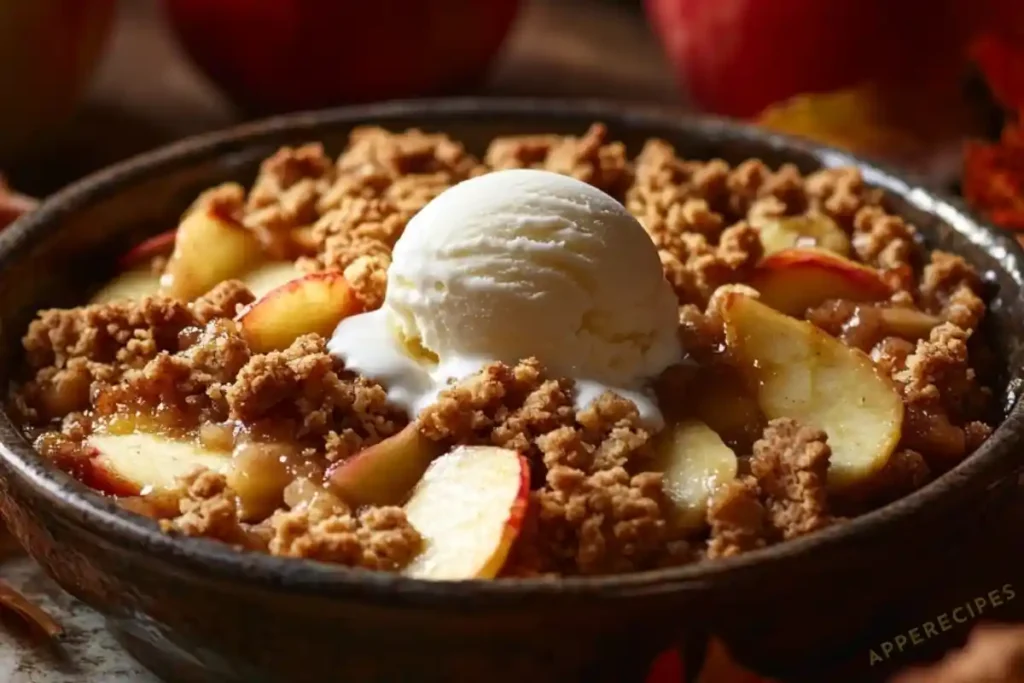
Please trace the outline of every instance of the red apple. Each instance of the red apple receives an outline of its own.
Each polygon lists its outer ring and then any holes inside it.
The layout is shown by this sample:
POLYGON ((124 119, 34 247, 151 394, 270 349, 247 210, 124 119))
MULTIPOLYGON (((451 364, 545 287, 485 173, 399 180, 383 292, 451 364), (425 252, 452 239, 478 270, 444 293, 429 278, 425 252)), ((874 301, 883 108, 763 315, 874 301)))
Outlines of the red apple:
POLYGON ((516 16, 521 0, 259 0, 164 0, 164 5, 182 44, 194 61, 238 103, 255 110, 287 110, 312 108, 348 102, 423 95, 455 89, 480 80, 495 57, 516 16))
POLYGON ((0 92, 4 93, 3 106, 0 110, 0 159, 5 160, 22 154, 44 140, 42 136, 69 116, 83 93, 98 62, 113 20, 117 0, 0 0, 0 92))
POLYGON ((974 4, 961 0, 645 0, 648 16, 681 83, 700 107, 720 114, 743 117, 752 116, 770 104, 801 93, 835 90, 870 80, 918 86, 953 78, 962 58, 962 48, 974 22, 974 4))

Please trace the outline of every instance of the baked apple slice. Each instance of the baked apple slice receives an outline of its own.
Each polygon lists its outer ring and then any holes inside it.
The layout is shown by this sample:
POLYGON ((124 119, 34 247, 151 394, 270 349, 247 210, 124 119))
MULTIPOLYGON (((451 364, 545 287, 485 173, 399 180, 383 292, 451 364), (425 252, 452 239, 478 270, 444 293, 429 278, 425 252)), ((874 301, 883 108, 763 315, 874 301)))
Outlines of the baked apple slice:
POLYGON ((416 423, 410 423, 403 430, 380 442, 333 466, 328 472, 326 479, 328 489, 352 507, 359 507, 367 505, 395 505, 403 503, 420 480, 432 461, 444 451, 437 443, 423 436, 416 423))
POLYGON ((904 409, 899 393, 890 380, 881 374, 865 354, 844 344, 813 325, 787 316, 754 299, 730 292, 720 306, 729 348, 735 360, 757 388, 757 400, 767 419, 789 417, 825 431, 832 451, 828 480, 830 487, 841 489, 865 480, 884 466, 900 439, 904 409))
POLYGON ((237 222, 213 211, 205 204, 189 212, 178 227, 173 251, 161 280, 162 291, 172 297, 187 301, 193 300, 224 280, 238 278, 264 260, 265 256, 259 241, 252 232, 237 222))
POLYGON ((849 255, 851 250, 850 241, 845 232, 828 215, 813 213, 796 216, 770 217, 756 217, 751 220, 752 226, 758 229, 765 256, 792 248, 817 247, 845 257, 849 255))
POLYGON ((160 275, 154 272, 147 266, 143 266, 122 273, 105 285, 90 299, 90 303, 106 303, 119 300, 136 300, 158 294, 160 290, 160 275))
POLYGON ((172 490, 177 486, 178 479, 198 469, 209 469, 224 473, 231 464, 231 453, 208 450, 190 441, 173 439, 162 435, 140 432, 125 434, 92 434, 85 443, 94 450, 83 478, 85 484, 104 493, 121 496, 130 496, 172 490))
POLYGON ((300 278, 304 275, 295 265, 293 261, 272 261, 257 266, 242 276, 241 280, 257 298, 261 297, 273 290, 287 283, 300 278))
POLYGON ((421 579, 454 580, 493 578, 500 571, 521 528, 529 500, 530 474, 527 459, 514 451, 490 446, 457 447, 436 460, 429 467, 404 508, 409 521, 424 538, 424 550, 403 570, 406 575, 421 579))
POLYGON ((896 336, 912 341, 928 338, 932 329, 942 323, 942 318, 914 309, 900 308, 880 308, 879 312, 882 324, 889 335, 896 336))
POLYGON ((315 333, 329 337, 341 320, 360 311, 360 303, 343 275, 335 270, 309 274, 284 284, 272 290, 240 312, 238 319, 244 336, 255 353, 265 353, 286 348, 301 335, 315 333))
POLYGON ((893 292, 876 270, 826 250, 817 248, 794 248, 777 252, 761 260, 749 284, 761 294, 760 301, 782 313, 802 318, 807 309, 832 299, 841 299, 863 302, 886 300, 893 292))
POLYGON ((668 426, 659 434, 656 446, 656 454, 651 470, 663 472, 665 494, 675 507, 675 522, 683 529, 697 529, 703 526, 708 502, 718 490, 720 485, 736 477, 738 462, 735 454, 723 441, 721 437, 704 422, 696 419, 686 419, 668 426))

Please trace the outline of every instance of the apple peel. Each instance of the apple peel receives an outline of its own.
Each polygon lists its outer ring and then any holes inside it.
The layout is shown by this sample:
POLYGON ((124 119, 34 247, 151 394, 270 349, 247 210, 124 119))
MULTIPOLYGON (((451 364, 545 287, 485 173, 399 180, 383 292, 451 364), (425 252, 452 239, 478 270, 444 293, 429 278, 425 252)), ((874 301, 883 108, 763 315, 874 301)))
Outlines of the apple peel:
POLYGON ((371 505, 397 505, 405 501, 431 464, 443 451, 439 444, 423 436, 414 421, 399 432, 331 467, 325 478, 328 489, 352 507, 371 505))
POLYGON ((893 290, 875 270, 827 250, 816 248, 793 248, 777 252, 763 259, 756 269, 749 285, 760 293, 760 301, 782 313, 802 318, 808 309, 832 299, 869 302, 889 299, 893 290))
POLYGON ((322 271, 289 281, 272 290, 240 312, 237 317, 243 334, 254 353, 264 353, 285 349, 300 336, 314 333, 329 337, 341 320, 360 311, 361 305, 343 274, 337 271, 322 271))
POLYGON ((205 449, 191 442, 143 432, 125 434, 92 434, 85 442, 94 452, 82 482, 97 490, 115 496, 134 496, 146 493, 172 490, 177 486, 179 478, 199 469, 226 471, 231 462, 230 453, 220 453, 205 449))
POLYGON ((491 579, 500 572, 521 529, 529 501, 530 471, 526 458, 515 451, 487 446, 457 447, 432 463, 404 507, 408 520, 424 537, 424 550, 405 568, 404 574, 415 578, 437 580, 491 579))

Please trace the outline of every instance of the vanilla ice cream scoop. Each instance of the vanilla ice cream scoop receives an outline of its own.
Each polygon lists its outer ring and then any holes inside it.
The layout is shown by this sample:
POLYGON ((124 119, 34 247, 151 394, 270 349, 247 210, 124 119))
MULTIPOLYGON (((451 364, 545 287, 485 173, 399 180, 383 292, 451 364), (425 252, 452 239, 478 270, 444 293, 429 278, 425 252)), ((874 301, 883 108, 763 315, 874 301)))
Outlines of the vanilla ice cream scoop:
POLYGON ((342 321, 329 346, 352 369, 383 382, 394 399, 416 413, 450 380, 468 376, 494 360, 512 364, 534 356, 554 375, 576 379, 579 403, 586 403, 608 388, 635 400, 645 416, 658 422, 657 408, 644 389, 652 378, 679 359, 677 299, 663 275, 656 248, 640 224, 612 197, 581 181, 543 170, 506 170, 467 180, 443 192, 414 216, 394 248, 385 301, 380 310, 342 321))

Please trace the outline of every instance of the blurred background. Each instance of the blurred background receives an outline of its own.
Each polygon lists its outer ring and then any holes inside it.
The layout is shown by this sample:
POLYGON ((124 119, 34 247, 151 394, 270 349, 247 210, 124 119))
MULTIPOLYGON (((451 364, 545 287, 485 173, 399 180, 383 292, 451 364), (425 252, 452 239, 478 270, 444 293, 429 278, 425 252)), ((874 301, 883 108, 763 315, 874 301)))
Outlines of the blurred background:
POLYGON ((96 168, 175 139, 271 113, 393 98, 462 94, 597 98, 661 105, 740 118, 904 165, 939 185, 964 190, 978 207, 1008 225, 1024 222, 1023 137, 1014 133, 1024 91, 1024 3, 1020 0, 371 0, 0 0, 0 87, 6 95, 0 113, 0 169, 17 189, 40 197, 96 168), (989 188, 997 175, 1001 189, 995 196, 989 188))

